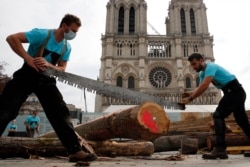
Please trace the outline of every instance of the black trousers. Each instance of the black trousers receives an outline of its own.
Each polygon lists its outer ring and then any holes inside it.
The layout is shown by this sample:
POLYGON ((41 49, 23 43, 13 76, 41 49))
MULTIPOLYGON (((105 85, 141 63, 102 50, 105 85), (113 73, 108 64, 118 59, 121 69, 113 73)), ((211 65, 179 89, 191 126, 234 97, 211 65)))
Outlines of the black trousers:
POLYGON ((250 126, 247 115, 245 109, 245 105, 246 95, 245 91, 237 79, 235 79, 227 84, 222 90, 224 95, 220 101, 216 110, 213 114, 214 124, 216 139, 216 147, 221 147, 226 148, 227 146, 225 140, 225 130, 226 132, 225 123, 225 118, 229 116, 232 112, 234 115, 235 119, 237 123, 242 129, 248 138, 250 139, 250 126))
POLYGON ((14 73, 13 79, 8 82, 5 87, 1 95, 0 100, 0 135, 2 135, 6 127, 11 120, 15 119, 18 114, 20 108, 23 103, 31 93, 35 93, 39 100, 45 112, 47 117, 55 131, 58 137, 70 154, 74 153, 82 149, 78 140, 71 122, 70 121, 70 114, 65 102, 64 102, 63 98, 56 85, 56 80, 35 71, 25 64, 22 68, 14 73))
POLYGON ((7 136, 11 137, 15 137, 16 136, 16 132, 12 131, 13 132, 8 132, 8 135, 7 136))
POLYGON ((26 131, 27 137, 29 137, 33 138, 34 137, 36 132, 37 132, 37 129, 30 129, 26 127, 26 131))

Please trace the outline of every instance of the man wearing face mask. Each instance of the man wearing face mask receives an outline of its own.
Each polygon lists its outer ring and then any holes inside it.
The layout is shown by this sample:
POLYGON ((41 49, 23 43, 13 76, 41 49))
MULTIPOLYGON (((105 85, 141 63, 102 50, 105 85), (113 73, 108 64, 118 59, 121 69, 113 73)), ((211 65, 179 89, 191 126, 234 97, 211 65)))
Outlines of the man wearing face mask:
POLYGON ((6 127, 11 120, 15 119, 18 114, 20 108, 23 103, 31 93, 35 93, 39 100, 48 118, 58 137, 69 153, 69 162, 84 161, 91 161, 97 159, 96 154, 87 153, 82 150, 78 140, 78 138, 70 121, 70 114, 61 94, 56 85, 56 80, 45 75, 42 73, 48 68, 50 68, 61 71, 65 71, 70 55, 71 47, 67 40, 72 40, 76 35, 81 25, 81 22, 79 18, 70 14, 66 14, 62 19, 59 28, 55 29, 45 29, 35 28, 30 31, 17 33, 8 36, 6 40, 14 52, 24 60, 23 66, 13 74, 13 79, 7 83, 0 97, 0 134, 1 136, 6 127), (30 43, 27 52, 21 43, 30 43))

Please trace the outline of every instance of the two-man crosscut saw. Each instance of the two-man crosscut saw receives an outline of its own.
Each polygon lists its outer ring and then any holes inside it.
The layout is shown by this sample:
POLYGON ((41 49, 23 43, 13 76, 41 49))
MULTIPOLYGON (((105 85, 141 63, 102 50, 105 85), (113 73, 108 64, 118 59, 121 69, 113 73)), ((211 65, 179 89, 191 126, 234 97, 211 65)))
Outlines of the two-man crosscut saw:
POLYGON ((176 109, 184 110, 185 109, 185 105, 175 102, 169 102, 164 99, 151 95, 141 92, 128 89, 109 84, 91 79, 81 76, 76 75, 71 73, 59 71, 52 69, 48 68, 44 73, 45 75, 56 78, 58 81, 76 87, 80 89, 85 89, 90 92, 96 93, 96 94, 110 97, 117 98, 130 101, 136 104, 137 104, 148 101, 154 102, 160 105, 165 108, 176 109))

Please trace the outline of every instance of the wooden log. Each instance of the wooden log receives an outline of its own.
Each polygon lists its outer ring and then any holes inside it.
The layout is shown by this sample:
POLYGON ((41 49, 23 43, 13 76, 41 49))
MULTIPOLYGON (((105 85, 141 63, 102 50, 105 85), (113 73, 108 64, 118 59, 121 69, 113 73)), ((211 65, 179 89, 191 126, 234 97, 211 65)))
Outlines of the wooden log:
POLYGON ((249 150, 250 152, 250 146, 231 146, 227 147, 226 151, 230 154, 240 154, 244 153, 244 154, 248 152, 250 153, 249 150))
POLYGON ((196 131, 194 132, 190 131, 192 132, 186 131, 168 131, 166 136, 172 136, 181 135, 185 135, 189 137, 190 138, 197 139, 198 141, 198 148, 203 148, 207 147, 207 137, 212 135, 215 133, 211 132, 196 132, 196 131))
POLYGON ((32 155, 37 155, 45 157, 51 157, 56 155, 63 156, 67 156, 67 153, 65 149, 62 145, 58 138, 37 138, 17 137, 1 137, 0 140, 0 158, 21 157, 25 158, 29 158, 32 155))
POLYGON ((198 150, 198 139, 190 138, 186 138, 182 140, 181 143, 181 151, 180 149, 181 154, 196 154, 198 150))
MULTIPOLYGON (((200 118, 196 118, 179 121, 171 122, 170 127, 168 133, 172 132, 173 131, 180 131, 185 132, 183 131, 190 132, 210 132, 214 131, 212 114, 209 116, 208 116, 200 118)), ((233 114, 230 114, 225 120, 227 131, 227 133, 238 130, 240 128, 235 121, 233 114)), ((250 109, 249 111, 245 111, 248 116, 248 117, 250 121, 250 109)))
POLYGON ((164 136, 160 137, 153 141, 154 146, 155 148, 155 152, 170 151, 179 151, 183 154, 196 154, 198 150, 198 141, 197 139, 189 138, 188 136, 184 135, 177 135, 175 136, 164 136))
POLYGON ((99 155, 111 156, 135 156, 139 155, 144 156, 148 156, 154 153, 154 146, 152 142, 144 141, 129 141, 125 142, 125 141, 120 142, 107 140, 108 141, 100 142, 89 142, 89 143, 99 155))
MULTIPOLYGON (((248 137, 243 134, 227 134, 225 138, 226 143, 228 147, 233 146, 248 146, 250 145, 250 141, 248 137)), ((215 145, 216 141, 216 137, 214 135, 212 136, 208 136, 207 141, 207 146, 209 150, 212 150, 215 145)))
POLYGON ((83 138, 76 132, 75 132, 78 138, 79 142, 82 147, 84 151, 91 153, 95 153, 94 149, 89 145, 87 141, 83 138))
POLYGON ((207 116, 207 117, 198 118, 194 120, 183 120, 181 121, 171 122, 169 130, 169 132, 173 131, 177 131, 196 132, 207 132, 211 131, 211 127, 210 125, 213 120, 211 116, 207 116))
MULTIPOLYGON (((69 156, 66 150, 58 138, 37 138, 15 137, 2 137, 0 140, 0 158, 5 158, 18 157, 29 158, 34 155, 44 157, 65 156, 69 156)), ((125 156, 144 155, 151 155, 154 151, 154 146, 152 142, 144 141, 136 142, 138 141, 127 142, 123 142, 107 141, 101 142, 87 141, 89 145, 91 145, 95 151, 96 155, 109 156, 125 156)))
POLYGON ((198 141, 198 147, 199 149, 207 147, 207 137, 213 135, 213 132, 186 132, 185 135, 186 135, 190 138, 197 139, 198 141))
MULTIPOLYGON (((84 124, 79 125, 75 127, 75 131, 81 136, 87 140, 96 141, 103 141, 108 139, 117 138, 126 138, 138 140, 144 140, 151 141, 159 137, 164 134, 168 131, 170 122, 163 108, 159 105, 155 103, 149 102, 145 102, 140 105, 133 107, 120 111, 115 112, 84 124)), ((43 137, 47 137, 51 138, 56 137, 55 132, 51 132, 40 136, 43 137)))

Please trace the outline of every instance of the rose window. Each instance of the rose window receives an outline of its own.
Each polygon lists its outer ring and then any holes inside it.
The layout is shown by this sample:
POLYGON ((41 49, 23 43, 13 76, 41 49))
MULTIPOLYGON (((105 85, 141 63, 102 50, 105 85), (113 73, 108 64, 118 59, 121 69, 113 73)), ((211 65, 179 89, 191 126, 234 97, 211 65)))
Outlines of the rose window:
POLYGON ((156 67, 152 69, 149 74, 149 80, 152 85, 157 88, 165 88, 171 83, 172 77, 172 76, 168 69, 167 69, 163 67, 156 67))

